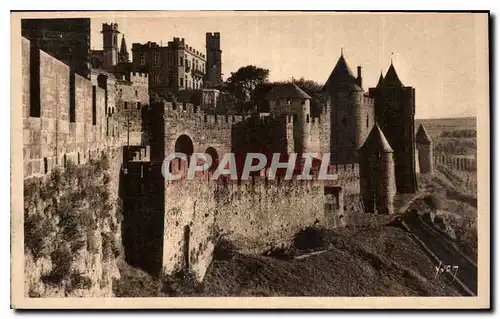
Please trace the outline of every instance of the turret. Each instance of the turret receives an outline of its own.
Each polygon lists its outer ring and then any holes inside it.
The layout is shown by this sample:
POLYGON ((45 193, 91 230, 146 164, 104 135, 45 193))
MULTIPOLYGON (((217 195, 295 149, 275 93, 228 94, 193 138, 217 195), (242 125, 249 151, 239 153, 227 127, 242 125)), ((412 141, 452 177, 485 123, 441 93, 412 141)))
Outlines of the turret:
POLYGON ((369 93, 374 99, 375 120, 381 128, 394 151, 394 158, 396 170, 396 183, 398 193, 414 193, 418 190, 416 175, 415 129, 414 128, 415 106, 415 89, 412 87, 404 86, 397 73, 394 65, 391 60, 391 64, 385 76, 380 75, 379 82, 375 88, 370 88, 369 93))
POLYGON ((368 136, 365 142, 359 151, 360 155, 360 191, 366 212, 371 212, 385 214, 391 214, 394 212, 393 203, 396 192, 393 152, 394 152, 379 126, 376 123, 368 136))
POLYGON ((433 144, 431 139, 429 135, 423 125, 421 124, 418 129, 416 135, 416 145, 418 153, 418 161, 420 173, 433 173, 433 165, 432 160, 433 156, 432 154, 433 148, 433 144))
POLYGON ((124 36, 123 34, 122 37, 120 49, 118 60, 120 62, 129 62, 129 54, 127 48, 127 47, 124 36))
POLYGON ((358 77, 353 75, 341 51, 341 55, 322 90, 328 95, 328 104, 331 109, 330 112, 331 131, 330 132, 330 149, 332 162, 336 164, 349 164, 358 162, 358 151, 365 139, 374 122, 373 98, 367 96, 361 87, 362 83, 361 67, 358 67, 358 77))
POLYGON ((378 88, 383 86, 384 79, 382 71, 381 72, 381 73, 376 87, 378 88))
POLYGON ((209 31, 206 35, 206 60, 207 58, 206 66, 206 70, 205 81, 210 83, 212 85, 217 85, 222 83, 222 57, 221 59, 222 51, 220 45, 220 32, 210 33, 209 31))
POLYGON ((276 85, 267 95, 266 98, 269 102, 271 114, 277 116, 292 116, 293 124, 294 152, 299 153, 308 152, 309 130, 311 118, 310 107, 310 101, 311 97, 296 85, 292 83, 276 85))
POLYGON ((118 29, 118 24, 114 23, 109 24, 105 23, 102 25, 103 43, 103 52, 104 58, 103 67, 106 69, 110 69, 117 64, 118 60, 118 34, 120 33, 118 29))

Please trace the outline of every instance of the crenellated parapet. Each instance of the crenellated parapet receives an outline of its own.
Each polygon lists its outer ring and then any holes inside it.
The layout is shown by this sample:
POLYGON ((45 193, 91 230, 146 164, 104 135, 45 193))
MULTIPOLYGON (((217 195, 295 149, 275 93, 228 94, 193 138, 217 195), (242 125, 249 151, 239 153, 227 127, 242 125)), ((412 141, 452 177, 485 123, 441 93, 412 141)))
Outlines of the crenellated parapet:
MULTIPOLYGON (((33 176, 44 176, 57 167, 64 169, 69 160, 77 165, 85 163, 96 156, 102 155, 102 151, 118 147, 126 142, 127 130, 131 128, 130 121, 123 120, 124 95, 127 95, 129 100, 142 101, 146 106, 149 102, 147 86, 142 90, 129 84, 121 83, 111 74, 103 70, 93 70, 90 80, 78 75, 65 64, 32 45, 29 40, 22 38, 23 89, 24 169, 25 178, 33 176)), ((140 113, 137 117, 137 145, 141 140, 141 118, 140 113)), ((137 79, 143 81, 148 76, 136 75, 137 79)))

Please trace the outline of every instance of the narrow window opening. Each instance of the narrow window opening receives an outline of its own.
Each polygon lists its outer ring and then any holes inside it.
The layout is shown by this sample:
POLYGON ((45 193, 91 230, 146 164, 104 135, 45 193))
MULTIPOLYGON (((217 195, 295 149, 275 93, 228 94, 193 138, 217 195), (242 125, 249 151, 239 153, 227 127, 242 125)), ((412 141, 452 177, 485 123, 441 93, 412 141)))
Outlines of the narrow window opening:
POLYGON ((40 92, 40 52, 38 48, 33 44, 31 44, 30 49, 30 95, 30 112, 29 117, 40 117, 41 113, 40 92))
POLYGON ((75 74, 74 70, 70 69, 70 83, 69 90, 70 98, 69 111, 69 115, 70 123, 75 123, 76 121, 76 106, 75 85, 75 74))
POLYGON ((93 86, 92 89, 92 125, 96 125, 96 90, 96 86, 93 86))

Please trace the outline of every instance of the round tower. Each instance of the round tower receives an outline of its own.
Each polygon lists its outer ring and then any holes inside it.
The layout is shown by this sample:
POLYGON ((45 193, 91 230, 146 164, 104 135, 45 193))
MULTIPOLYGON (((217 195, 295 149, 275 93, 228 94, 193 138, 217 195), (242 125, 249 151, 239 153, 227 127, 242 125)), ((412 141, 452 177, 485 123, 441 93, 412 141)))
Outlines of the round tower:
POLYGON ((358 73, 356 78, 348 65, 342 53, 334 68, 324 86, 322 91, 328 93, 328 100, 330 108, 330 125, 332 129, 330 132, 330 150, 333 164, 349 164, 358 162, 358 150, 362 145, 374 122, 373 100, 367 96, 362 88, 362 82, 361 67, 357 67, 358 73))
POLYGON ((396 190, 393 151, 377 123, 375 125, 368 136, 365 142, 359 151, 360 163, 360 192, 362 197, 366 212, 370 212, 382 214, 394 214, 393 203, 396 190))
POLYGON ((288 144, 293 143, 293 151, 296 153, 304 153, 309 150, 310 128, 311 117, 310 108, 310 101, 311 97, 296 85, 292 83, 284 83, 276 86, 268 93, 266 97, 269 102, 271 116, 291 116, 293 125, 293 142, 288 140, 288 144))
POLYGON ((421 124, 418 129, 416 135, 416 146, 418 154, 418 164, 420 173, 433 173, 433 165, 432 161, 433 155, 433 144, 431 139, 424 126, 421 124))

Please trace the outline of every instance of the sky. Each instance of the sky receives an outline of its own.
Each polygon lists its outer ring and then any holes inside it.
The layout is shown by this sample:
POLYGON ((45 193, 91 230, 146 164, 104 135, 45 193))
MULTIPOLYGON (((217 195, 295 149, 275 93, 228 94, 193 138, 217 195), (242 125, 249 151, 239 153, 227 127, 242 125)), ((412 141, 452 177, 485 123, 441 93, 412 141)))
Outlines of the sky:
POLYGON ((270 70, 270 81, 277 81, 303 77, 323 84, 336 64, 343 47, 344 57, 355 75, 358 64, 362 67, 363 85, 365 91, 376 85, 381 71, 385 74, 392 60, 400 79, 404 85, 414 87, 416 91, 416 118, 438 118, 475 116, 477 107, 489 107, 488 78, 487 16, 467 13, 456 14, 362 13, 302 13, 296 12, 263 14, 254 12, 196 13, 180 13, 158 16, 159 12, 151 12, 139 17, 132 17, 130 13, 110 14, 91 19, 91 46, 95 49, 102 49, 102 23, 118 22, 120 32, 124 34, 130 54, 133 43, 143 43, 150 41, 165 44, 174 37, 185 38, 186 43, 200 51, 205 52, 205 32, 220 32, 221 40, 223 78, 227 78, 240 67, 252 64, 270 70))

